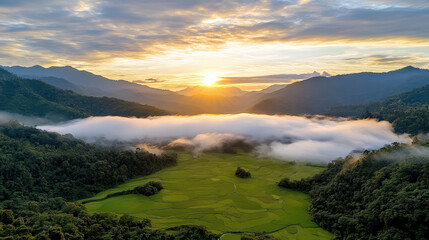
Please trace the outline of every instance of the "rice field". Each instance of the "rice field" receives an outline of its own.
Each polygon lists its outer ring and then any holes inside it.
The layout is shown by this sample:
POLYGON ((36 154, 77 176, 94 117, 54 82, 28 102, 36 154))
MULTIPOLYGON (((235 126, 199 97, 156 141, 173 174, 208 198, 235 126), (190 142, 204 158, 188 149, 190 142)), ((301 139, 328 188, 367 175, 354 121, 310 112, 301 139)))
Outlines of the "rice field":
MULTIPOLYGON (((277 182, 282 178, 299 179, 314 175, 322 171, 324 167, 310 166, 299 164, 291 164, 283 161, 271 159, 260 159, 244 153, 236 154, 206 153, 196 157, 186 153, 179 153, 178 166, 165 169, 152 175, 131 180, 123 184, 99 193, 91 199, 99 199, 111 193, 132 189, 149 181, 158 181, 162 183, 165 189, 155 195, 149 197, 133 194, 109 198, 105 200, 87 203, 86 206, 90 212, 112 212, 120 214, 128 214, 151 219, 153 226, 159 228, 166 228, 186 224, 204 225, 211 231, 218 233, 263 232, 270 233, 280 239, 332 239, 333 235, 325 231, 312 222, 307 210, 310 205, 310 199, 308 195, 300 192, 284 189, 277 186, 277 182), (237 167, 241 167, 251 172, 252 177, 248 179, 237 178, 234 174, 237 167)), ((223 235, 222 240, 229 240, 240 239, 240 234, 223 235)))

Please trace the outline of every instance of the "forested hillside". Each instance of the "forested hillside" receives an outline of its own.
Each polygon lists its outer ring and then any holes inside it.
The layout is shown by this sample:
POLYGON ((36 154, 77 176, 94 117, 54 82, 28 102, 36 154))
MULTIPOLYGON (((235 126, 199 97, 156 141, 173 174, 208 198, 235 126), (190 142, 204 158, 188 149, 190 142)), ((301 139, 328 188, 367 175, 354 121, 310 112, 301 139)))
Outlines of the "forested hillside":
POLYGON ((279 184, 280 186, 307 192, 312 196, 312 202, 310 212, 315 222, 325 229, 334 233, 338 239, 366 239, 389 240, 418 239, 428 239, 429 233, 429 157, 424 155, 423 146, 429 146, 429 142, 409 146, 398 144, 394 144, 372 152, 367 152, 358 160, 352 157, 332 162, 324 172, 311 178, 298 181, 292 181, 284 178, 279 184))
POLYGON ((346 105, 333 108, 326 113, 330 116, 343 117, 374 118, 391 122, 397 133, 407 133, 416 134, 429 132, 429 85, 401 94, 390 97, 383 100, 356 105, 346 105))
POLYGON ((320 114, 324 113, 333 107, 346 104, 358 104, 370 101, 379 100, 397 94, 403 93, 429 84, 429 70, 419 69, 410 66, 399 70, 383 73, 367 73, 369 72, 340 75, 329 77, 316 77, 288 85, 284 88, 270 94, 265 95, 263 100, 256 104, 251 110, 252 112, 274 114, 320 114))
POLYGON ((110 115, 131 117, 129 116, 144 117, 158 115, 165 115, 169 112, 154 107, 112 98, 102 97, 102 98, 83 96, 73 92, 59 89, 37 80, 24 79, 16 76, 0 68, 0 110, 31 116, 45 117, 54 120, 66 120, 94 116, 105 116, 110 115))
MULTIPOLYGON (((133 177, 141 175, 148 175, 166 167, 176 165, 175 157, 167 155, 158 156, 142 151, 122 151, 98 148, 73 138, 28 127, 24 127, 15 122, 0 126, 0 174, 1 178, 0 191, 0 205, 8 205, 8 201, 23 200, 36 200, 42 197, 62 197, 68 200, 75 200, 83 198, 100 191, 109 186, 113 186, 133 177)), ((16 207, 18 205, 14 204, 10 206, 16 207)))
POLYGON ((98 214, 90 215, 82 205, 76 203, 68 202, 87 197, 106 188, 123 182, 128 179, 153 173, 165 167, 176 165, 176 156, 165 154, 159 157, 143 151, 127 151, 111 150, 94 147, 72 137, 47 132, 24 126, 11 122, 0 127, 0 239, 83 239, 151 239, 155 240, 176 239, 201 239, 214 240, 217 236, 207 231, 203 226, 180 226, 169 231, 152 229, 149 219, 141 219, 126 215, 120 216, 113 214, 98 214))

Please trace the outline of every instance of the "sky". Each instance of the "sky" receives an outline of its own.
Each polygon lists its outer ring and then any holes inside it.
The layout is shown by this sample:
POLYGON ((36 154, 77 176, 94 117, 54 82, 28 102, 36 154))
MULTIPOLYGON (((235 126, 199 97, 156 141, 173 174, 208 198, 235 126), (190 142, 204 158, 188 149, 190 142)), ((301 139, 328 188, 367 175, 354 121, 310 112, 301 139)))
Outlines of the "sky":
POLYGON ((0 0, 0 65, 9 66, 17 65, 24 66, 41 65, 45 67, 69 65, 114 79, 128 80, 159 88, 178 89, 190 85, 209 84, 218 80, 216 85, 237 86, 246 89, 259 89, 268 85, 283 83, 277 76, 285 76, 284 83, 293 80, 291 76, 301 77, 311 74, 338 74, 367 71, 383 72, 411 65, 422 68, 429 68, 429 1, 425 0, 272 0, 120 0, 0 0))

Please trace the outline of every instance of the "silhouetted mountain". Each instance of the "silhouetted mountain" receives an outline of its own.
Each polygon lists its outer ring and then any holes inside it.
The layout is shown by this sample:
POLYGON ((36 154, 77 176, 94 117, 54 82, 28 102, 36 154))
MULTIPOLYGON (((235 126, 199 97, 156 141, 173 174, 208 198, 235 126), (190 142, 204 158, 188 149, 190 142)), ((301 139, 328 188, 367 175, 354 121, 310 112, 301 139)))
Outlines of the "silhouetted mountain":
POLYGON ((192 109, 195 107, 180 104, 182 96, 172 91, 157 89, 142 85, 122 80, 113 80, 85 71, 81 71, 69 66, 61 67, 53 67, 45 68, 37 65, 32 67, 22 67, 18 66, 8 67, 1 67, 21 77, 36 79, 46 81, 46 77, 53 77, 63 79, 76 86, 72 89, 69 89, 70 85, 65 88, 65 86, 61 84, 52 84, 55 86, 67 90, 72 90, 84 95, 100 97, 105 96, 119 98, 125 100, 151 105, 161 108, 174 111, 178 109, 192 109))
POLYGON ((119 89, 127 89, 131 87, 136 88, 142 93, 166 95, 173 93, 173 92, 166 90, 157 89, 142 85, 137 84, 122 80, 117 80, 117 81, 106 78, 102 76, 96 75, 87 71, 81 71, 74 68, 70 66, 60 67, 52 66, 54 67, 44 68, 38 65, 29 68, 17 66, 11 67, 1 67, 4 69, 19 76, 32 77, 51 77, 62 78, 74 84, 86 87, 98 88, 102 87, 104 91, 108 92, 112 91, 116 91, 119 89))
POLYGON ((146 86, 121 80, 113 80, 84 71, 80 71, 71 67, 56 67, 44 68, 40 66, 28 67, 11 67, 7 68, 19 75, 39 79, 60 88, 73 91, 83 95, 94 96, 107 96, 154 106, 171 111, 183 114, 218 113, 234 113, 245 112, 248 108, 252 112, 274 114, 318 114, 323 113, 335 106, 346 104, 357 104, 380 99, 417 88, 429 84, 429 71, 416 68, 410 66, 402 69, 385 73, 361 73, 341 75, 329 77, 315 77, 288 85, 278 90, 272 89, 282 87, 276 85, 260 91, 241 94, 241 90, 234 88, 226 88, 220 92, 218 88, 192 87, 180 92, 186 96, 171 91, 156 89, 146 86))
POLYGON ((274 114, 320 114, 325 112, 335 106, 347 104, 356 104, 385 98, 397 94, 402 93, 429 84, 429 71, 408 66, 408 67, 394 71, 383 73, 370 73, 368 72, 342 75, 327 77, 316 77, 291 84, 281 89, 270 94, 266 94, 263 99, 251 108, 251 112, 274 114))
POLYGON ((266 88, 259 91, 259 92, 266 93, 271 93, 279 90, 287 86, 287 84, 276 84, 272 85, 266 88))
POLYGON ((237 87, 219 87, 213 86, 209 87, 199 86, 191 86, 193 87, 188 87, 184 89, 177 92, 178 93, 182 95, 189 96, 196 96, 200 95, 211 96, 242 96, 249 92, 244 91, 237 87))
POLYGON ((121 80, 113 80, 84 71, 80 71, 69 66, 44 68, 38 65, 31 67, 3 67, 22 77, 39 79, 50 83, 57 87, 68 90, 74 91, 80 94, 91 96, 107 96, 154 106, 174 112, 185 114, 216 113, 237 113, 249 108, 255 104, 260 99, 260 95, 251 95, 240 98, 233 96, 207 95, 184 96, 172 91, 156 89, 146 86, 121 80), (57 79, 63 79, 63 82, 57 79), (57 78, 53 79, 49 77, 57 78))
MULTIPOLYGON (((128 117, 133 116, 140 117, 144 117, 156 115, 165 115, 169 112, 150 106, 113 98, 104 97, 100 98, 83 96, 71 91, 62 90, 38 80, 32 80, 18 77, 0 68, 0 110, 31 116, 45 117, 54 120, 65 120, 93 116, 105 116, 109 115, 116 116, 124 116, 128 117)), ((61 84, 67 84, 65 81, 61 84)))

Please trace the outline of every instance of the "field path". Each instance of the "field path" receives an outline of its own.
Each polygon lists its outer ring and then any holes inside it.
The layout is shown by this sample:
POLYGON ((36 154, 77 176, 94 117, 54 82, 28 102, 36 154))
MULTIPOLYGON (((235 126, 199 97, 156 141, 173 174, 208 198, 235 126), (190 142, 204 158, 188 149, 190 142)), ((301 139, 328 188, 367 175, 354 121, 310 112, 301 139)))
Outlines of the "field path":
POLYGON ((224 233, 220 236, 218 240, 220 240, 224 237, 228 235, 236 234, 240 234, 243 232, 233 232, 229 233, 224 233))

